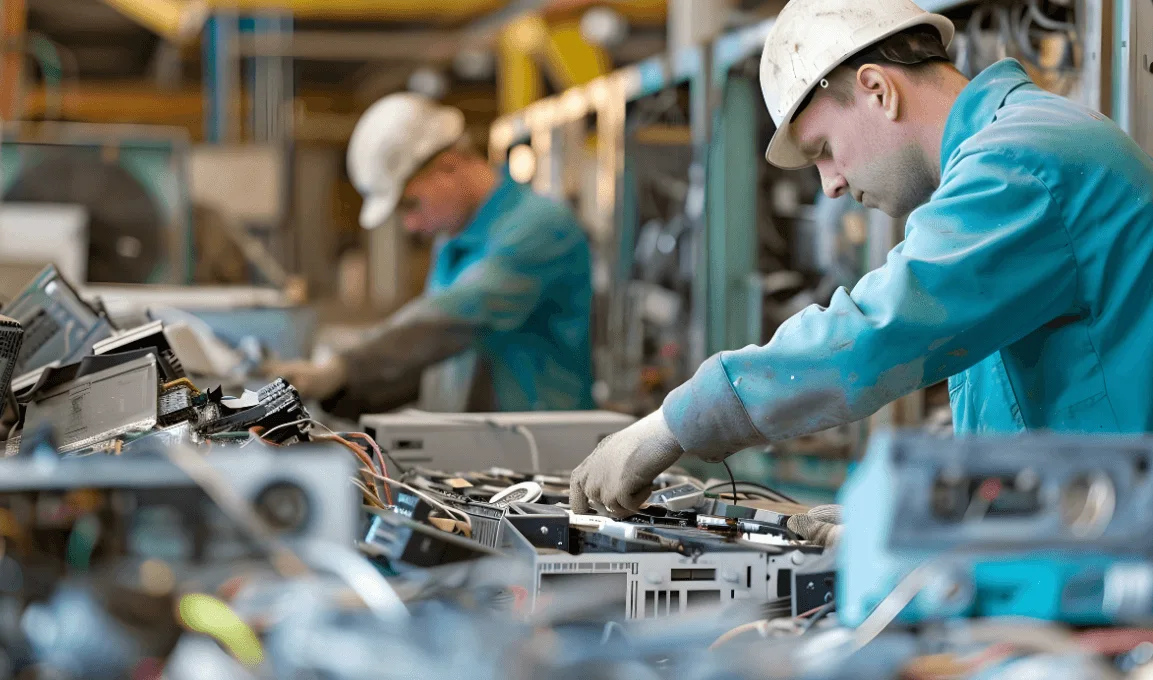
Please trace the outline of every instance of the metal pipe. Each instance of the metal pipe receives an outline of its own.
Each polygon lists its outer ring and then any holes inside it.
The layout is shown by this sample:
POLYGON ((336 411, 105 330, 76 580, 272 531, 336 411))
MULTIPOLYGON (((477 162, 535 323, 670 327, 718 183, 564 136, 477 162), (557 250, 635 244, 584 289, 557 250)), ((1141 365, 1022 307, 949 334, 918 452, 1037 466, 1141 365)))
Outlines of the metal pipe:
MULTIPOLYGON (((206 0, 205 4, 212 10, 224 10, 245 13, 269 12, 288 13, 299 19, 319 19, 366 20, 449 23, 455 23, 474 18, 481 14, 493 12, 500 10, 510 4, 509 0, 453 0, 449 3, 442 0, 206 0)), ((141 4, 150 4, 156 0, 142 0, 141 4)))
POLYGON ((247 35, 241 37, 239 44, 240 54, 245 57, 285 57, 321 61, 434 61, 449 60, 456 53, 456 47, 445 42, 443 32, 423 31, 337 32, 337 31, 299 31, 274 37, 247 35))

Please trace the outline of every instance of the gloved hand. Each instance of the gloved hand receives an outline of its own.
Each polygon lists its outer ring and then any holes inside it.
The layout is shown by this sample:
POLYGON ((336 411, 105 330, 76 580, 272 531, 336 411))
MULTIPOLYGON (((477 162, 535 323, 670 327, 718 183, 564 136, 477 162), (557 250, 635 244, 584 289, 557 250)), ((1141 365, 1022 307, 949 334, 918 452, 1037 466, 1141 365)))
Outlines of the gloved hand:
POLYGON ((660 409, 628 427, 602 440, 593 452, 572 473, 570 484, 570 501, 572 512, 579 514, 589 514, 590 506, 618 517, 634 514, 651 494, 653 479, 675 463, 684 452, 670 430, 660 409))
POLYGON ((335 394, 348 381, 348 368, 344 360, 338 356, 321 363, 315 363, 307 361, 269 362, 264 366, 264 373, 270 377, 282 377, 296 388, 302 398, 323 400, 335 394))
POLYGON ((833 547, 839 539, 843 531, 841 512, 841 505, 824 505, 811 508, 805 515, 794 515, 789 518, 787 525, 789 529, 801 537, 823 547, 833 547))

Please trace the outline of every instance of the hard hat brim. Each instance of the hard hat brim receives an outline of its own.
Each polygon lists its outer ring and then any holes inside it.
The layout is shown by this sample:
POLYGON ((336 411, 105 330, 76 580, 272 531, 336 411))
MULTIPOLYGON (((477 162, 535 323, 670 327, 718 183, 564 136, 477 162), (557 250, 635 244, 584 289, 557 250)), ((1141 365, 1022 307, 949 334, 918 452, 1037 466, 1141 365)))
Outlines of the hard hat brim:
POLYGON ((765 154, 766 160, 774 166, 784 169, 802 169, 815 164, 800 149, 792 133, 792 120, 801 104, 822 79, 837 68, 846 60, 887 38, 919 25, 928 25, 937 29, 942 38, 942 43, 947 47, 951 44, 956 28, 949 19, 939 14, 926 13, 895 25, 880 35, 873 41, 841 59, 822 72, 789 109, 771 139, 765 154))

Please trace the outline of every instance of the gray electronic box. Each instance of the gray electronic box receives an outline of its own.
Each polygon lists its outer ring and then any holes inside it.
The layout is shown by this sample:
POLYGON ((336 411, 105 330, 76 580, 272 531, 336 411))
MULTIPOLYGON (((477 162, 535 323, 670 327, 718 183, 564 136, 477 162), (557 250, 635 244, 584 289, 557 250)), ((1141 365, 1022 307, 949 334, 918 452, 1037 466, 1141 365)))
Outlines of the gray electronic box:
POLYGON ((447 414, 417 411, 361 416, 360 425, 402 465, 453 471, 497 467, 520 471, 547 472, 571 470, 581 463, 603 438, 626 427, 636 420, 630 416, 604 411, 482 413, 457 413, 447 414))

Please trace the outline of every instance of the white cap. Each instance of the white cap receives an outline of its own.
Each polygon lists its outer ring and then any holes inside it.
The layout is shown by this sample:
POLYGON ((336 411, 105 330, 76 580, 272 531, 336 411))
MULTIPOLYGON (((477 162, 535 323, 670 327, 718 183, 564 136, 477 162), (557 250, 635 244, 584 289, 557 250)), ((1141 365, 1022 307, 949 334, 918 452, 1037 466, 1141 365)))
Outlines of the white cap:
POLYGON ((464 133, 465 122, 463 113, 457 109, 440 105, 428 98, 414 93, 388 95, 370 106, 358 121, 349 143, 347 165, 352 182, 364 199, 359 221, 364 229, 376 228, 388 220, 395 210, 405 186, 414 173, 435 155, 459 141, 464 133))
POLYGON ((766 159, 775 166, 788 169, 806 167, 813 164, 800 150, 791 134, 790 123, 800 105, 821 80, 852 56, 891 36, 918 25, 928 25, 937 29, 946 47, 951 43, 955 29, 950 20, 943 16, 926 12, 910 0, 791 0, 779 14, 766 40, 760 64, 760 78, 766 105, 777 128, 766 152, 766 159))

